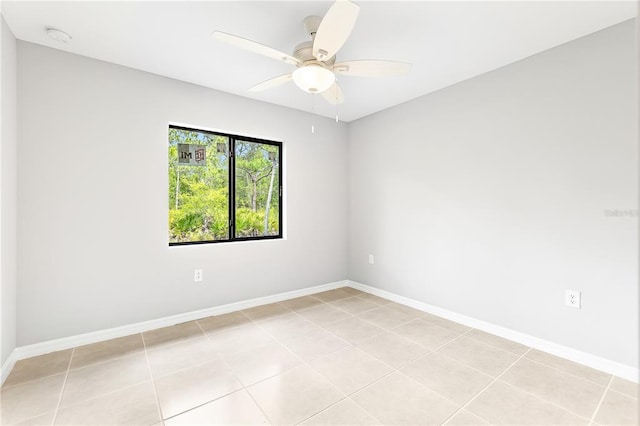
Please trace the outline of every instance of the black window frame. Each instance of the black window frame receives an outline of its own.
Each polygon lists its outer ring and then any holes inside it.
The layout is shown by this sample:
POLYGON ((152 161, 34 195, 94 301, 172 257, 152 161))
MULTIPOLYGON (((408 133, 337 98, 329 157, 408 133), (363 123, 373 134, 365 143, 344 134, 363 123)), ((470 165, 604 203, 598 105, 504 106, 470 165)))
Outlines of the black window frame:
POLYGON ((169 246, 178 246, 204 244, 227 243, 241 241, 253 241, 283 239, 283 182, 282 178, 283 172, 283 143, 281 142, 208 130, 194 128, 170 124, 168 129, 172 129, 209 134, 228 138, 229 142, 229 164, 228 168, 229 196, 228 210, 229 216, 229 238, 221 240, 206 240, 196 241, 174 242, 169 241, 169 246), (278 229, 278 234, 274 235, 250 237, 236 237, 236 200, 235 185, 236 175, 235 171, 236 155, 235 149, 237 140, 254 143, 276 146, 278 147, 278 187, 276 192, 278 196, 278 220, 279 224, 278 229))

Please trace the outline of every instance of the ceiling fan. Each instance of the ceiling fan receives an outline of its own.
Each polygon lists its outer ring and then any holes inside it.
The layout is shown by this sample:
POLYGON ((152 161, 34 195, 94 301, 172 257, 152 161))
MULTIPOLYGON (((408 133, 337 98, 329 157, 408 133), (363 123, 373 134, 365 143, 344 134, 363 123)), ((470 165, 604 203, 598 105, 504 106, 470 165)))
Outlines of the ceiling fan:
POLYGON ((277 87, 292 80, 301 89, 310 93, 321 93, 330 104, 338 104, 344 102, 344 95, 336 81, 336 74, 349 76, 368 77, 378 77, 399 75, 408 72, 411 67, 410 63, 386 60, 355 60, 336 63, 336 54, 346 41, 354 26, 358 16, 360 7, 349 0, 337 0, 323 17, 311 16, 304 19, 304 25, 312 40, 298 44, 291 55, 253 41, 234 35, 219 31, 213 33, 214 38, 238 47, 298 67, 293 72, 267 80, 252 87, 250 91, 257 92, 277 87))

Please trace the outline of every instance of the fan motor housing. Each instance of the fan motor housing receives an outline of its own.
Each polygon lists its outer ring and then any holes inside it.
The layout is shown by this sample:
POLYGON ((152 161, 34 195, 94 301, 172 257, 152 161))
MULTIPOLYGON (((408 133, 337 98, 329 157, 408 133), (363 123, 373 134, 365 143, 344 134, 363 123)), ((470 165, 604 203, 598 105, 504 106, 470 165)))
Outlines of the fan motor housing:
POLYGON ((324 61, 318 61, 313 55, 313 41, 307 41, 297 45, 294 49, 292 56, 301 61, 303 64, 307 62, 316 62, 322 65, 323 64, 328 67, 330 67, 336 62, 336 57, 334 56, 324 61))

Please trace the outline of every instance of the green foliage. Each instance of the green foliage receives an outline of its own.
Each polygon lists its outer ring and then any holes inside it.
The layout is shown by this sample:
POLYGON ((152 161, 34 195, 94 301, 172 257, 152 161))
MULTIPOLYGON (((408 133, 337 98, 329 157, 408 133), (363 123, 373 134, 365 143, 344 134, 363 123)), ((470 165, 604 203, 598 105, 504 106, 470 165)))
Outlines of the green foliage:
MULTIPOLYGON (((229 142, 227 137, 198 132, 175 129, 169 129, 169 230, 170 242, 178 242, 224 240, 229 239, 229 161, 228 154, 217 152, 218 144, 225 144, 228 150, 229 142), (207 162, 205 167, 199 166, 178 165, 177 143, 190 143, 206 145, 207 162)), ((280 184, 278 176, 277 147, 253 142, 236 141, 236 237, 252 237, 266 235, 277 235, 279 231, 279 216, 278 193, 280 184)))

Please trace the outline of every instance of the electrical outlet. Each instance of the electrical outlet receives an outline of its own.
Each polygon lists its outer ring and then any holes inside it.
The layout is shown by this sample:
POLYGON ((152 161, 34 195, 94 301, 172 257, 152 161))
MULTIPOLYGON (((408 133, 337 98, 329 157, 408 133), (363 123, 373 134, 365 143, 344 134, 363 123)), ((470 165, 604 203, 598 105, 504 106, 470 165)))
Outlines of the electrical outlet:
POLYGON ((369 254, 368 259, 368 263, 370 264, 374 264, 374 256, 373 254, 369 254))
POLYGON ((580 309, 581 307, 581 293, 578 291, 570 290, 566 290, 565 295, 565 305, 573 308, 580 309))
POLYGON ((203 279, 203 273, 202 269, 195 269, 194 272, 194 282, 201 282, 203 279))

